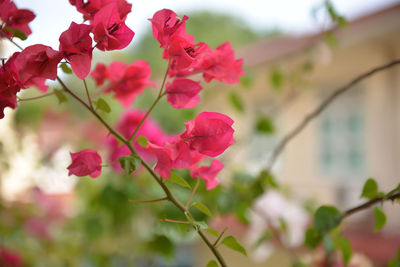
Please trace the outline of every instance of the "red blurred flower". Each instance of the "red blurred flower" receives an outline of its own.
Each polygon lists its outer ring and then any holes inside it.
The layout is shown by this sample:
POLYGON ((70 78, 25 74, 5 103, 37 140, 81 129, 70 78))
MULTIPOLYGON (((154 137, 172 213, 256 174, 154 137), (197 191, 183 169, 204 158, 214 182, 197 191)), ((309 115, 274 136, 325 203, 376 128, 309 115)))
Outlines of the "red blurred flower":
POLYGON ((199 82, 194 81, 189 79, 181 78, 177 78, 171 83, 166 83, 166 89, 167 99, 170 104, 175 108, 191 108, 195 107, 198 103, 200 99, 198 93, 203 89, 199 82))
POLYGON ((77 10, 84 15, 84 19, 87 20, 93 20, 94 15, 104 6, 110 3, 116 3, 119 9, 119 14, 120 12, 121 19, 124 19, 129 12, 130 14, 132 5, 127 3, 126 0, 92 0, 88 1, 82 0, 69 0, 70 4, 76 6, 77 10))
POLYGON ((102 64, 103 63, 98 63, 93 71, 92 70, 91 76, 95 81, 97 86, 99 86, 103 85, 104 82, 107 77, 107 69, 106 65, 102 64))
POLYGON ((213 157, 217 156, 224 152, 229 146, 235 143, 233 136, 234 131, 232 127, 233 121, 228 116, 214 112, 201 112, 195 119, 185 123, 186 127, 186 131, 181 136, 189 145, 191 149, 197 150, 199 153, 213 157))
POLYGON ((219 161, 215 159, 213 159, 211 165, 209 166, 199 166, 193 165, 190 170, 190 173, 193 178, 201 178, 205 181, 207 190, 210 190, 216 187, 219 183, 219 182, 216 176, 217 176, 220 171, 224 168, 224 165, 219 161))
POLYGON ((65 58, 69 61, 74 72, 80 79, 84 79, 90 72, 92 55, 92 39, 89 34, 91 31, 92 27, 88 25, 82 24, 77 24, 72 22, 68 30, 64 31, 61 35, 59 39, 60 42, 59 49, 63 54, 64 58, 65 58))
POLYGON ((151 75, 151 70, 149 65, 146 61, 142 60, 138 60, 127 66, 124 62, 114 62, 108 67, 107 72, 108 76, 110 80, 110 85, 107 87, 106 92, 114 92, 116 99, 124 106, 128 106, 134 101, 135 97, 141 93, 145 87, 151 85, 156 85, 151 81, 149 80, 151 75))
POLYGON ((9 267, 14 267, 23 266, 23 260, 19 253, 16 251, 11 250, 0 246, 0 266, 9 267))
MULTIPOLYGON (((153 155, 147 151, 136 142, 136 137, 141 136, 145 137, 152 143, 161 146, 166 140, 170 139, 154 121, 149 117, 144 121, 132 142, 133 145, 138 154, 145 159, 147 159, 153 155)), ((130 138, 130 137, 137 127, 144 116, 145 112, 140 111, 131 109, 125 112, 116 126, 116 130, 120 133, 126 138, 130 138)), ((114 161, 123 156, 130 154, 130 151, 126 145, 119 145, 118 141, 113 137, 111 136, 107 138, 106 142, 110 149, 110 155, 109 160, 114 161)), ((113 166, 118 169, 119 168, 117 164, 113 166)))
POLYGON ((188 18, 186 15, 180 20, 177 14, 171 10, 167 9, 162 9, 154 14, 153 18, 149 19, 152 24, 153 35, 155 39, 157 39, 160 44, 160 48, 166 48, 169 44, 169 39, 174 35, 185 34, 186 30, 185 22, 188 18))
POLYGON ((1 66, 0 71, 0 119, 4 117, 4 110, 7 106, 13 109, 16 108, 17 104, 16 94, 21 90, 22 85, 19 79, 18 73, 16 68, 14 62, 18 53, 15 53, 5 64, 1 66))
POLYGON ((72 159, 72 163, 66 168, 69 170, 69 175, 84 176, 89 175, 94 178, 98 177, 101 172, 101 166, 102 160, 100 156, 96 151, 90 149, 86 149, 76 153, 70 153, 72 159))

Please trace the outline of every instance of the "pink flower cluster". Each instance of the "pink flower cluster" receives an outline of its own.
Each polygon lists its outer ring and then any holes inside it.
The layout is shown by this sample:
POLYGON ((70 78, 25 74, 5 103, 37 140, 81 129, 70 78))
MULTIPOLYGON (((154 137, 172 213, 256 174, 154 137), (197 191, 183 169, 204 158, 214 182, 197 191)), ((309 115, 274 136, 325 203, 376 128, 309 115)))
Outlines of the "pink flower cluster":
MULTIPOLYGON (((59 51, 42 44, 37 44, 27 47, 20 52, 15 53, 0 67, 0 119, 4 116, 3 112, 6 107, 17 108, 17 92, 34 85, 44 92, 48 89, 45 83, 46 79, 56 80, 59 62, 64 59, 70 66, 78 78, 85 79, 90 74, 93 48, 97 48, 103 51, 121 49, 126 47, 134 37, 134 32, 125 25, 126 17, 133 7, 125 0, 70 0, 71 4, 80 12, 87 23, 78 24, 74 22, 59 37, 59 51)), ((203 112, 194 119, 185 123, 186 131, 176 136, 169 136, 163 133, 160 127, 143 113, 129 108, 122 116, 115 129, 129 141, 135 132, 132 142, 135 151, 145 160, 155 160, 155 171, 163 178, 171 177, 171 169, 188 168, 192 177, 204 178, 207 189, 211 189, 218 185, 217 175, 223 167, 222 163, 213 158, 218 156, 234 143, 232 121, 229 117, 216 112, 203 112), (139 146, 136 136, 145 136, 148 141, 146 147, 139 146), (198 164, 207 159, 212 162, 210 166, 202 166, 198 164)), ((153 34, 163 50, 162 57, 168 61, 168 76, 170 80, 165 83, 165 88, 161 88, 160 97, 166 95, 167 100, 174 108, 193 108, 200 102, 199 94, 202 89, 200 82, 189 79, 189 75, 201 73, 206 83, 214 79, 228 84, 237 83, 244 73, 241 59, 235 59, 234 52, 229 42, 222 44, 213 50, 206 43, 200 42, 196 43, 193 36, 186 33, 187 15, 181 19, 172 10, 164 9, 155 13, 151 19, 153 34)), ((102 92, 111 93, 125 107, 130 106, 146 86, 156 86, 150 79, 151 71, 149 64, 142 59, 129 64, 116 61, 107 66, 99 63, 91 74, 98 87, 108 81, 102 92)), ((13 38, 12 29, 22 31, 27 35, 31 33, 28 24, 35 16, 31 11, 17 8, 11 0, 0 0, 0 17, 3 23, 0 29, 3 37, 13 38)), ((68 167, 69 175, 99 177, 102 167, 102 159, 96 151, 88 149, 75 153, 71 153, 72 162, 68 167)), ((121 157, 132 153, 125 144, 121 145, 114 137, 109 136, 105 142, 110 151, 110 162, 115 162, 121 157)))
MULTIPOLYGON (((102 51, 121 49, 125 48, 132 40, 134 32, 125 25, 126 16, 131 10, 131 5, 124 0, 109 0, 84 2, 70 0, 71 4, 75 5, 88 21, 90 25, 72 22, 69 28, 60 35, 59 39, 60 43, 58 51, 42 44, 38 44, 27 47, 21 52, 14 53, 1 67, 0 74, 0 118, 4 117, 4 111, 5 107, 17 108, 16 94, 22 89, 26 89, 34 85, 44 92, 49 88, 45 84, 46 79, 56 80, 58 65, 63 58, 70 64, 73 71, 80 79, 84 79, 89 73, 91 68, 92 52, 95 46, 102 51), (93 47, 91 33, 96 43, 93 47)), ((2 36, 12 37, 12 33, 7 31, 7 27, 22 31, 27 35, 31 33, 28 23, 36 17, 31 11, 23 9, 17 9, 14 3, 8 0, 0 0, 0 18, 4 22, 1 31, 2 36)))

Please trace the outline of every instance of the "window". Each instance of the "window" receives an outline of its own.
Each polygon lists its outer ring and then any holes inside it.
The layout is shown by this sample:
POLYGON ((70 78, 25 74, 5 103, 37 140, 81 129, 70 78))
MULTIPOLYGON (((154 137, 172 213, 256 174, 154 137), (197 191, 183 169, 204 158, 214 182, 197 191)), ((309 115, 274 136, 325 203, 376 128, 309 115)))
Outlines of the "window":
MULTIPOLYGON (((348 176, 357 174, 360 175, 364 172, 365 166, 365 142, 364 137, 365 125, 363 107, 363 97, 361 88, 355 88, 336 99, 321 115, 318 128, 319 132, 318 157, 320 169, 325 174, 338 177, 347 178, 348 176)), ((325 99, 326 95, 325 96, 320 99, 325 99)))

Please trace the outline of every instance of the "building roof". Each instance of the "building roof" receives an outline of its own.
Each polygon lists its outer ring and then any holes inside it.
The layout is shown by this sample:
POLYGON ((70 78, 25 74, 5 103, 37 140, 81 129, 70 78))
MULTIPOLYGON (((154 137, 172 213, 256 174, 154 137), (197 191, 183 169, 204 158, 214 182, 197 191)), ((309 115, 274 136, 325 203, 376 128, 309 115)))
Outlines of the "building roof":
MULTIPOLYGON (((238 57, 244 58, 245 66, 254 66, 263 63, 268 63, 297 53, 311 47, 320 42, 323 36, 326 32, 321 32, 300 36, 283 36, 271 39, 263 40, 248 46, 238 51, 238 57)), ((387 33, 400 28, 400 2, 387 8, 363 16, 355 19, 349 22, 348 26, 342 28, 330 29, 327 32, 333 32, 340 43, 353 43, 359 41, 364 41, 387 33)))

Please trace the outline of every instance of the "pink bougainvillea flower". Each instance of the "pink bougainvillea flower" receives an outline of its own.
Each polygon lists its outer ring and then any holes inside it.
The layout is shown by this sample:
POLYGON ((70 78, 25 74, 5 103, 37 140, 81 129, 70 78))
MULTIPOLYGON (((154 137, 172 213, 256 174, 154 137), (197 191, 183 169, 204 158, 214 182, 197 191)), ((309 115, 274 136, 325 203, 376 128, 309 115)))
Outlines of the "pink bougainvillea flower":
POLYGON ((121 10, 117 2, 113 2, 103 7, 95 14, 92 25, 93 25, 93 29, 94 39, 97 43, 96 47, 102 51, 111 50, 123 49, 130 43, 134 36, 134 32, 129 28, 126 25, 124 21, 126 17, 121 17, 121 10))
MULTIPOLYGON (((148 152, 145 148, 140 146, 136 141, 136 137, 141 136, 145 137, 152 143, 156 145, 162 145, 166 141, 170 139, 152 119, 149 116, 144 122, 140 128, 132 142, 134 147, 138 154, 146 160, 152 157, 152 154, 148 152)), ((140 111, 131 109, 125 112, 116 126, 116 130, 122 134, 126 138, 130 138, 142 119, 145 115, 145 112, 140 111)), ((130 154, 130 151, 126 145, 119 145, 118 141, 113 137, 111 136, 107 138, 106 143, 110 149, 110 155, 109 160, 114 161, 123 156, 130 154)), ((119 167, 117 163, 114 167, 118 169, 119 167)))
POLYGON ((69 170, 69 175, 84 176, 89 175, 94 178, 98 177, 101 172, 101 166, 102 160, 100 156, 96 151, 90 149, 86 149, 76 153, 70 153, 72 159, 72 163, 66 168, 69 170))
POLYGON ((131 12, 131 7, 133 6, 125 1, 127 0, 92 0, 88 1, 82 0, 69 0, 70 4, 76 6, 77 10, 84 15, 84 19, 87 20, 93 20, 94 15, 104 6, 110 3, 116 3, 118 7, 121 19, 125 19, 126 15, 131 12))
POLYGON ((217 176, 220 171, 224 168, 224 165, 219 161, 215 159, 213 159, 211 165, 209 166, 199 166, 193 165, 190 169, 190 173, 193 178, 201 178, 205 181, 207 190, 210 190, 216 187, 219 183, 219 182, 216 176, 217 176))
MULTIPOLYGON (((31 11, 26 9, 18 9, 13 1, 7 0, 0 0, 0 18, 4 27, 3 28, 2 30, 7 36, 12 37, 12 33, 4 29, 6 27, 8 27, 22 31, 26 35, 30 35, 32 32, 28 24, 30 22, 35 18, 35 14, 31 11)), ((2 37, 0 35, 0 40, 2 37)))
POLYGON ((240 76, 245 74, 244 70, 242 69, 243 59, 236 60, 234 56, 234 52, 231 46, 230 42, 226 42, 215 49, 205 54, 201 59, 196 68, 203 72, 203 76, 206 82, 209 82, 213 79, 223 82, 227 84, 232 84, 236 83, 240 81, 240 76))
POLYGON ((200 55, 209 50, 208 45, 202 42, 195 44, 193 35, 174 35, 169 41, 169 47, 163 51, 163 58, 171 60, 170 65, 170 71, 169 75, 172 76, 172 73, 184 71, 189 69, 200 59, 200 55))
POLYGON ((152 22, 152 29, 154 38, 160 43, 160 48, 164 48, 168 47, 169 40, 173 35, 177 34, 182 34, 186 33, 186 29, 185 22, 188 18, 186 15, 180 20, 177 14, 171 10, 167 9, 158 10, 154 15, 152 19, 148 19, 152 22))
POLYGON ((130 105, 134 101, 135 97, 141 93, 146 86, 154 86, 155 84, 149 80, 151 75, 151 70, 149 65, 146 61, 142 60, 138 60, 127 66, 124 62, 114 62, 108 67, 107 72, 108 76, 110 80, 110 85, 107 87, 106 92, 114 92, 116 98, 122 105, 126 107, 130 105))
POLYGON ((91 77, 95 80, 97 86, 100 86, 104 84, 105 79, 107 79, 107 69, 106 65, 102 64, 103 63, 98 63, 95 68, 91 73, 91 77))
POLYGON ((233 120, 227 116, 216 112, 201 112, 195 119, 185 123, 186 127, 186 131, 181 136, 182 139, 189 143, 190 148, 196 150, 202 154, 213 157, 217 156, 224 152, 229 146, 235 143, 233 136, 234 131, 232 127, 233 120))
POLYGON ((16 108, 17 104, 16 94, 21 90, 22 85, 19 80, 18 72, 14 64, 14 61, 18 53, 15 53, 5 64, 0 67, 0 119, 4 118, 4 108, 8 107, 13 109, 16 108))
POLYGON ((22 258, 20 254, 16 251, 11 250, 0 246, 0 266, 11 267, 16 267, 23 266, 24 263, 22 258))
POLYGON ((40 44, 36 44, 28 47, 18 54, 15 61, 15 64, 19 72, 20 81, 24 86, 31 85, 37 83, 34 78, 43 78, 48 79, 55 80, 57 76, 57 64, 61 61, 62 57, 62 53, 58 51, 53 50, 51 47, 40 44))
POLYGON ((195 107, 198 103, 200 99, 198 93, 203 89, 199 82, 184 78, 177 78, 171 83, 166 83, 166 89, 167 99, 170 104, 175 108, 191 108, 195 107))
POLYGON ((92 52, 92 39, 89 34, 91 32, 92 26, 84 24, 79 24, 72 22, 68 30, 64 31, 61 35, 59 39, 60 42, 59 49, 63 54, 64 58, 65 58, 69 61, 74 72, 80 79, 84 79, 89 74, 91 66, 92 52))
POLYGON ((202 159, 203 157, 194 151, 190 150, 189 145, 178 137, 170 142, 165 142, 162 146, 154 144, 150 142, 147 143, 147 150, 153 154, 157 160, 155 170, 161 177, 165 178, 169 178, 171 174, 171 169, 188 168, 202 159))

